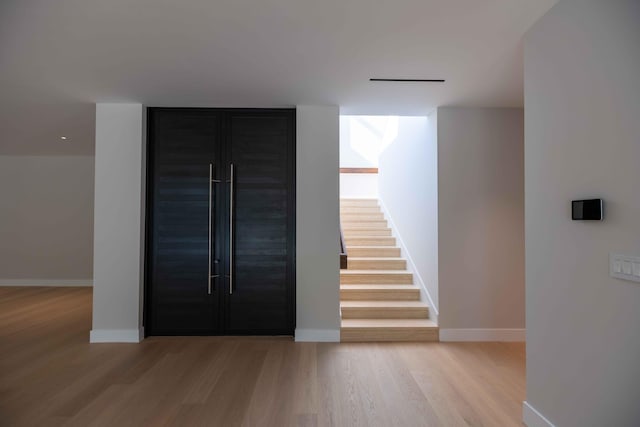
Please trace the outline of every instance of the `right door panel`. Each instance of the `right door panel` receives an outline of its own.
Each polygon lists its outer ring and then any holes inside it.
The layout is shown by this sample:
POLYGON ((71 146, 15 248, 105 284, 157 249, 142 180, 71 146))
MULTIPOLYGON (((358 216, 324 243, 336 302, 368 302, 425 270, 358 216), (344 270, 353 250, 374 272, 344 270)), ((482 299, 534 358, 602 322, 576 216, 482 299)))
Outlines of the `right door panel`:
POLYGON ((244 111, 230 114, 227 123, 229 140, 226 145, 230 151, 227 173, 230 181, 231 164, 233 164, 233 208, 230 212, 233 228, 232 233, 231 258, 226 268, 232 268, 232 283, 228 283, 226 311, 226 334, 293 334, 294 315, 294 262, 295 212, 294 184, 295 172, 295 125, 294 114, 290 111, 252 112, 244 111))

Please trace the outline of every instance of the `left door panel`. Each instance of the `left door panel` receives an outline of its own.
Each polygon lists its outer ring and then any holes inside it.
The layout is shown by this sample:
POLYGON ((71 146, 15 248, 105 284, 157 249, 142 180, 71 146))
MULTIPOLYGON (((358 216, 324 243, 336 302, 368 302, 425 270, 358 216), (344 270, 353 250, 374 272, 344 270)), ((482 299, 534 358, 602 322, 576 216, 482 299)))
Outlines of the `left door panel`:
POLYGON ((223 261, 216 257, 222 252, 216 237, 222 224, 217 223, 215 213, 222 203, 221 186, 215 182, 221 180, 222 166, 218 161, 221 157, 220 129, 221 121, 218 113, 210 110, 160 109, 149 109, 149 151, 148 166, 150 170, 148 188, 149 194, 147 212, 151 213, 147 220, 148 246, 147 297, 145 330, 148 335, 216 334, 219 330, 219 313, 218 280, 219 267, 223 261))

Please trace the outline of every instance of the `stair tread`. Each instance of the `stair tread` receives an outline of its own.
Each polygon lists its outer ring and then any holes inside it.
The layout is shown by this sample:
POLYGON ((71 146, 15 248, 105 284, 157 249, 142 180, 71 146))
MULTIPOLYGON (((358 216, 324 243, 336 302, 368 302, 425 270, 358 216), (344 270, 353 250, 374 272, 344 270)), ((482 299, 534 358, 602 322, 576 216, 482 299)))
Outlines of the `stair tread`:
POLYGON ((392 237, 391 230, 386 228, 372 229, 364 229, 352 228, 350 229, 343 229, 343 234, 346 240, 347 239, 363 237, 392 237))
MULTIPOLYGON (((385 289, 381 286, 390 286, 389 290, 390 289, 402 289, 401 286, 416 286, 409 283, 341 283, 340 286, 367 286, 372 288, 381 289, 385 289)), ((370 289, 368 288, 361 288, 364 289, 370 289)))
POLYGON ((342 220, 341 222, 343 230, 370 230, 391 229, 387 224, 380 221, 348 221, 342 220))
POLYGON ((392 246, 379 246, 375 247, 369 246, 347 246, 347 253, 349 258, 356 257, 356 256, 368 258, 373 257, 387 256, 392 257, 395 259, 402 259, 402 254, 399 248, 392 246))
POLYGON ((341 301, 340 303, 341 307, 346 308, 366 308, 370 307, 375 308, 387 307, 400 308, 428 308, 428 305, 423 302, 419 301, 393 300, 350 300, 348 301, 341 301))
MULTIPOLYGON (((354 246, 358 246, 358 239, 362 243, 367 244, 372 242, 369 241, 363 241, 360 239, 395 239, 392 235, 385 233, 381 233, 377 235, 365 235, 353 234, 348 231, 343 233, 344 238, 348 245, 354 246)), ((389 246, 393 246, 394 242, 391 240, 385 240, 381 242, 377 242, 375 243, 389 244, 389 246)))
MULTIPOLYGON (((365 236, 345 236, 345 240, 347 244, 347 247, 352 246, 362 247, 363 246, 371 246, 366 243, 371 243, 370 241, 360 245, 354 241, 378 240, 383 240, 384 242, 388 242, 395 241, 395 238, 392 236, 377 236, 367 235, 365 236)), ((382 244, 377 246, 383 246, 382 244)), ((393 246, 392 244, 387 246, 393 246)))
POLYGON ((388 229, 388 221, 379 219, 366 221, 365 220, 348 218, 341 218, 341 222, 344 228, 348 228, 356 226, 365 227, 379 228, 383 226, 388 229))
MULTIPOLYGON (((374 253, 377 251, 380 252, 390 252, 388 251, 398 252, 398 248, 393 246, 352 246, 346 246, 347 251, 347 255, 349 253, 349 249, 353 249, 361 252, 366 251, 370 251, 374 253)), ((369 256, 360 256, 360 258, 374 258, 379 256, 377 255, 373 255, 369 256)), ((390 257, 395 259, 402 258, 400 254, 399 256, 390 257)), ((353 256, 349 256, 350 259, 353 256)))
POLYGON ((434 321, 430 319, 342 319, 342 328, 418 328, 439 328, 434 321))
POLYGON ((340 287, 341 290, 397 290, 410 290, 419 289, 416 285, 408 284, 341 284, 340 287))
MULTIPOLYGON (((388 236, 370 235, 364 235, 360 236, 352 236, 348 239, 354 240, 363 239, 378 239, 382 238, 389 239, 396 239, 392 236, 388 236)), ((356 246, 358 245, 353 245, 356 246)))
MULTIPOLYGON (((362 261, 393 261, 404 260, 404 258, 400 257, 386 257, 372 256, 370 257, 348 257, 349 260, 362 261)), ((380 271, 386 271, 384 270, 377 270, 380 271)), ((400 271, 406 271, 404 270, 397 270, 400 271)))
MULTIPOLYGON (((342 226, 343 231, 351 231, 368 232, 375 231, 377 232, 381 230, 390 231, 392 230, 387 226, 369 226, 365 227, 363 226, 351 227, 347 225, 343 224, 343 228, 342 226)), ((363 223, 359 223, 357 224, 361 224, 363 223)))
MULTIPOLYGON (((386 240, 394 240, 395 242, 395 238, 392 236, 384 236, 368 235, 365 235, 361 236, 353 236, 348 240, 352 240, 373 239, 378 239, 383 238, 386 240)), ((364 245, 367 246, 383 246, 379 244, 375 244, 373 245, 364 245)), ((355 245, 352 243, 350 245, 355 246, 359 246, 356 243, 355 245)))
POLYGON ((367 270, 341 270, 340 273, 342 275, 352 275, 365 274, 388 275, 400 275, 413 274, 407 270, 381 270, 369 269, 367 270))
MULTIPOLYGON (((395 248, 396 247, 390 246, 370 245, 361 245, 363 246, 355 245, 351 245, 356 247, 359 249, 378 249, 387 250, 391 248, 395 248)), ((350 245, 348 245, 347 244, 347 249, 349 249, 350 245)))

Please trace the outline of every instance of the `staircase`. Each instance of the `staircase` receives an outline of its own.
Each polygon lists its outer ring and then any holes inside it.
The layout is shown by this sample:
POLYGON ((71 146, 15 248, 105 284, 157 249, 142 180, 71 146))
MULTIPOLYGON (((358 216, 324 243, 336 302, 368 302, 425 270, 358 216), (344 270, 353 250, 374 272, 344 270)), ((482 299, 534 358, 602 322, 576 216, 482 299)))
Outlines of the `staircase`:
POLYGON ((406 268, 406 260, 400 257, 400 250, 375 199, 341 199, 340 210, 342 228, 347 249, 347 269, 340 271, 341 342, 386 341, 438 341, 438 328, 433 321, 429 319, 429 307, 420 300, 420 289, 413 284, 413 275, 406 268))

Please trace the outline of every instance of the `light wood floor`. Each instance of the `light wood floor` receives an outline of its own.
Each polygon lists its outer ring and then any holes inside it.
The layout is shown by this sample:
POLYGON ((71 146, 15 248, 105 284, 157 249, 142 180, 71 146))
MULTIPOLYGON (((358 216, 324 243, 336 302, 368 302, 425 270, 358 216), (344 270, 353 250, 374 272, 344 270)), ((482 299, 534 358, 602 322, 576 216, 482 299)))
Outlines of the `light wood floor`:
POLYGON ((95 426, 161 425, 246 426, 500 426, 521 425, 521 405, 525 391, 525 366, 524 345, 503 343, 459 344, 430 343, 338 344, 293 343, 291 339, 202 337, 152 338, 140 344, 88 344, 88 336, 91 325, 91 290, 86 288, 6 288, 0 288, 0 426, 55 426, 60 425, 95 426))

